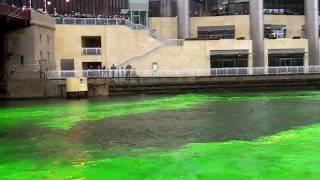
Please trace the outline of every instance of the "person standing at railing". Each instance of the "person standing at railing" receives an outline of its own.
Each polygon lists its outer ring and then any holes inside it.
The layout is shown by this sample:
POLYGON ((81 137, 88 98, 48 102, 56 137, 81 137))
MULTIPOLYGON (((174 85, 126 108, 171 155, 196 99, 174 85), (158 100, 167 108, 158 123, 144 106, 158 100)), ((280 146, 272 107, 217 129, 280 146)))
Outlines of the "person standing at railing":
POLYGON ((97 67, 97 73, 96 75, 99 79, 101 76, 101 66, 99 64, 97 67))
POLYGON ((102 71, 102 75, 105 79, 107 77, 106 72, 106 68, 107 67, 103 66, 102 71))
POLYGON ((124 75, 128 78, 130 78, 130 72, 132 68, 132 67, 129 63, 126 67, 126 75, 124 75))
POLYGON ((113 64, 110 69, 111 69, 111 78, 114 78, 115 77, 115 73, 116 69, 117 69, 115 65, 113 64))

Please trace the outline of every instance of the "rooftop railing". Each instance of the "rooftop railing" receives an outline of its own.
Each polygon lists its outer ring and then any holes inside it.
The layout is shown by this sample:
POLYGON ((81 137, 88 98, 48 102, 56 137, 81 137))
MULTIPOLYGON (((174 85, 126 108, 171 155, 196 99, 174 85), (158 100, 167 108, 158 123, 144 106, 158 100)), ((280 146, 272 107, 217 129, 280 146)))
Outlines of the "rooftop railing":
POLYGON ((126 19, 122 18, 69 18, 71 17, 65 18, 56 18, 58 17, 54 18, 55 24, 64 25, 124 25, 134 30, 142 30, 146 31, 149 35, 150 36, 156 39, 161 41, 160 36, 153 30, 141 24, 135 24, 126 19))
POLYGON ((124 69, 123 68, 110 70, 109 69, 97 70, 65 71, 47 71, 47 79, 66 79, 72 77, 102 78, 127 78, 150 77, 234 77, 245 76, 278 75, 288 75, 311 74, 320 74, 320 66, 310 66, 306 67, 302 66, 289 66, 287 67, 258 67, 236 68, 224 68, 202 69, 178 69, 174 70, 169 69, 165 69, 151 70, 153 69, 146 70, 124 69))

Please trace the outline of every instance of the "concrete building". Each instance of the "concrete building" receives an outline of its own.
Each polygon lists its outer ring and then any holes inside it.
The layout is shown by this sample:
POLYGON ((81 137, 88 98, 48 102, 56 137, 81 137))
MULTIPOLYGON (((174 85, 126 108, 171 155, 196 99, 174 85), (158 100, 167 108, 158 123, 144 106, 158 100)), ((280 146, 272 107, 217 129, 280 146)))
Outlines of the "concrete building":
MULTIPOLYGON (((265 73, 267 67, 303 67, 320 65, 319 54, 319 16, 317 0, 293 1, 286 0, 282 2, 266 0, 238 1, 199 1, 195 2, 182 0, 159 1, 162 8, 159 17, 151 17, 143 21, 147 27, 130 23, 124 20, 115 20, 99 19, 91 21, 71 19, 72 20, 56 19, 57 24, 51 30, 55 29, 54 42, 55 67, 52 69, 61 70, 85 70, 104 66, 108 68, 114 64, 120 68, 130 64, 137 70, 156 70, 160 69, 167 70, 192 69, 199 70, 198 74, 210 75, 210 69, 257 67, 263 68, 260 73, 265 73), (198 11, 197 6, 202 13, 195 13, 192 11, 198 11), (176 12, 178 16, 171 16, 176 12), (178 11, 173 11, 175 6, 178 11)), ((148 13, 144 8, 144 12, 138 19, 146 18, 148 13)))
POLYGON ((164 17, 149 17, 149 28, 157 33, 157 39, 150 36, 143 30, 133 30, 124 26, 109 27, 72 25, 56 25, 56 44, 57 64, 61 64, 61 60, 76 57, 74 61, 77 67, 74 69, 86 69, 87 65, 82 65, 90 59, 101 61, 101 65, 109 67, 113 64, 124 66, 129 63, 138 69, 152 69, 155 63, 159 69, 198 69, 223 68, 254 67, 302 66, 319 65, 319 40, 318 1, 313 0, 303 1, 297 1, 295 6, 286 1, 282 4, 259 0, 247 1, 213 1, 216 3, 203 2, 206 6, 202 7, 204 13, 211 16, 190 16, 190 9, 194 8, 188 1, 176 0, 178 17, 171 17, 166 13, 162 13, 164 17), (97 37, 101 44, 101 55, 86 57, 81 54, 80 45, 73 54, 70 50, 64 52, 66 42, 70 37, 69 43, 82 40, 87 36, 97 37), (78 31, 69 32, 70 26, 78 31), (121 42, 130 42, 130 46, 121 42))

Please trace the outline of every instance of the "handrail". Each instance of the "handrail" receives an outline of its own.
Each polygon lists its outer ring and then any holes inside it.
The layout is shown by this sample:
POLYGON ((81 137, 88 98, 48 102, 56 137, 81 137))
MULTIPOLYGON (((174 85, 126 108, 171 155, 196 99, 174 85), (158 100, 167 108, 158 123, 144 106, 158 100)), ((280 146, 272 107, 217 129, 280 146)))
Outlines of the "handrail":
POLYGON ((254 76, 277 75, 289 75, 312 74, 320 74, 320 66, 286 66, 282 67, 247 67, 233 68, 193 69, 160 69, 156 70, 148 69, 143 70, 129 69, 123 69, 125 68, 117 69, 88 70, 84 70, 76 71, 78 70, 70 71, 48 71, 47 76, 48 79, 65 79, 71 77, 76 77, 99 78, 111 78, 146 77, 224 77, 229 76, 233 77, 244 76, 254 76))
POLYGON ((160 41, 161 41, 161 39, 159 35, 153 30, 141 24, 136 24, 124 18, 85 18, 69 17, 63 18, 65 17, 54 17, 54 20, 55 24, 59 24, 78 25, 124 25, 134 30, 145 30, 149 35, 150 36, 160 41))
POLYGON ((168 39, 164 41, 158 45, 157 45, 154 47, 146 51, 139 55, 136 55, 117 65, 115 66, 120 67, 126 65, 133 62, 134 61, 147 55, 155 51, 164 46, 170 44, 168 43, 176 42, 178 46, 182 46, 184 41, 183 39, 168 39))

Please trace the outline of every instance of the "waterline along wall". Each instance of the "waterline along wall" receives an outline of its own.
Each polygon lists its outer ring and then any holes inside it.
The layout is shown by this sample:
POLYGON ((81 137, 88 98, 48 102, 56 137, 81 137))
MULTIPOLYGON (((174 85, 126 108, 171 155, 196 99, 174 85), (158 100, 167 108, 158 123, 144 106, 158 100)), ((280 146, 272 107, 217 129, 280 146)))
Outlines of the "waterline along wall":
MULTIPOLYGON (((126 95, 152 93, 163 93, 186 92, 210 91, 214 92, 225 91, 262 90, 266 90, 281 89, 285 90, 308 89, 316 89, 320 88, 320 74, 306 74, 304 75, 290 75, 250 76, 228 77, 162 77, 128 78, 112 78, 108 79, 104 78, 96 78, 88 80, 89 91, 88 93, 89 97, 115 95, 126 95)), ((11 80, 8 85, 1 89, 0 94, 0 98, 5 99, 19 99, 42 98, 66 98, 65 84, 65 80, 11 80)))

